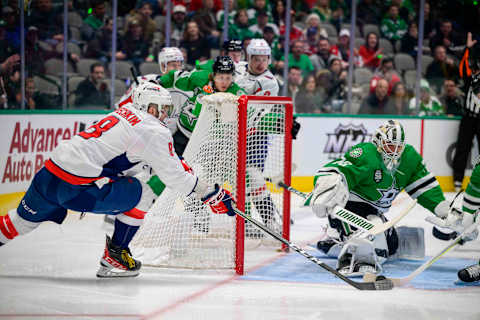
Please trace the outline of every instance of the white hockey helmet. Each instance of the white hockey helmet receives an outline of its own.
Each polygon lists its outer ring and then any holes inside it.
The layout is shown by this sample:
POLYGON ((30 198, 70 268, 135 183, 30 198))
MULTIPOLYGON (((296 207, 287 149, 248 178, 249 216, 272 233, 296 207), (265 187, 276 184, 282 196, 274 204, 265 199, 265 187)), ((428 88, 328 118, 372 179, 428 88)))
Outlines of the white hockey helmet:
POLYGON ((132 101, 133 107, 139 110, 144 112, 148 112, 149 106, 153 104, 157 107, 158 117, 160 118, 162 111, 170 118, 173 114, 174 109, 172 99, 169 92, 161 86, 150 82, 143 82, 138 85, 134 90, 132 94, 132 101))
POLYGON ((402 125, 396 120, 389 120, 376 129, 372 141, 376 146, 378 151, 382 156, 384 162, 387 169, 391 171, 396 169, 399 164, 399 160, 403 152, 405 145, 405 133, 402 125))
POLYGON ((271 57, 271 49, 267 42, 263 39, 252 39, 247 47, 247 57, 249 60, 251 56, 256 55, 264 55, 269 56, 269 60, 271 57))
POLYGON ((165 73, 167 69, 167 64, 172 61, 177 61, 182 62, 182 69, 183 67, 184 58, 180 49, 176 47, 165 47, 159 52, 158 61, 162 73, 165 73))

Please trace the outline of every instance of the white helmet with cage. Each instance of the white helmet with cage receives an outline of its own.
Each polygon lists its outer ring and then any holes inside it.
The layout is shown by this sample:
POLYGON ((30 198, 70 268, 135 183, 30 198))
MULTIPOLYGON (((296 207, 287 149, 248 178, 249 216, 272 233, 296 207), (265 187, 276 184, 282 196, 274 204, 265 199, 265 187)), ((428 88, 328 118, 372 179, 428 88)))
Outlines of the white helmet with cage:
POLYGON ((184 58, 180 49, 176 47, 164 47, 159 53, 158 60, 158 64, 159 62, 161 72, 164 73, 167 71, 167 67, 168 63, 174 61, 178 61, 182 63, 182 69, 183 67, 184 58))
POLYGON ((384 162, 387 169, 391 171, 396 169, 398 167, 400 158, 403 152, 405 145, 405 134, 403 126, 396 120, 389 120, 376 129, 372 142, 376 145, 378 151, 382 156, 384 162))
POLYGON ((166 117, 172 117, 174 109, 171 96, 167 90, 161 86, 150 82, 145 82, 138 85, 134 90, 132 94, 132 101, 133 107, 143 112, 148 112, 148 107, 153 106, 157 108, 158 113, 157 117, 160 118, 163 111, 166 115, 166 117))
POLYGON ((269 65, 271 62, 271 49, 266 40, 262 39, 252 39, 246 49, 248 62, 249 60, 250 62, 250 57, 254 55, 264 55, 269 57, 269 65))

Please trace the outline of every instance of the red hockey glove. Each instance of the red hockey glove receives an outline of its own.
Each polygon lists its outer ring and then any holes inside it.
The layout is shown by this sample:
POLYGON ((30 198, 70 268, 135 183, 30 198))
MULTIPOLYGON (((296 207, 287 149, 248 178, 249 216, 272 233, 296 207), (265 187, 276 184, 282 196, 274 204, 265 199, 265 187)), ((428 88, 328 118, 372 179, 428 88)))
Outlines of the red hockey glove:
POLYGON ((233 210, 233 206, 232 201, 234 204, 235 200, 229 191, 221 187, 217 184, 215 184, 215 189, 210 193, 209 193, 201 199, 203 203, 209 205, 213 213, 222 214, 226 213, 230 216, 235 216, 235 211, 233 210))

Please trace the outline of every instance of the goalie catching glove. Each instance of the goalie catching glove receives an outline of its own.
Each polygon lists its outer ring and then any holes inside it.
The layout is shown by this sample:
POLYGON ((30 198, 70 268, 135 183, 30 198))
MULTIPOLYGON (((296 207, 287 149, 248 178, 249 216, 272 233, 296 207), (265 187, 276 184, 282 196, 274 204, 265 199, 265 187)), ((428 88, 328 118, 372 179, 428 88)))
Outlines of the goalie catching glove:
POLYGON ((332 213, 335 206, 344 207, 348 201, 349 195, 348 187, 343 175, 333 171, 326 172, 319 172, 314 189, 307 197, 304 205, 311 206, 314 213, 321 218, 326 216, 332 213))
POLYGON ((201 199, 203 203, 209 205, 213 213, 220 214, 227 214, 230 216, 235 216, 235 212, 233 209, 232 202, 234 203, 235 201, 231 193, 227 190, 217 184, 215 184, 213 191, 208 193, 203 197, 201 199))
MULTIPOLYGON (((466 229, 475 222, 477 214, 463 213, 459 209, 455 208, 451 208, 446 199, 438 204, 434 211, 435 211, 435 216, 428 216, 425 220, 439 227, 443 228, 447 228, 452 230, 458 233, 462 233, 466 229)), ((477 238, 478 234, 478 230, 476 229, 472 232, 466 235, 462 238, 466 241, 471 241, 477 238)))

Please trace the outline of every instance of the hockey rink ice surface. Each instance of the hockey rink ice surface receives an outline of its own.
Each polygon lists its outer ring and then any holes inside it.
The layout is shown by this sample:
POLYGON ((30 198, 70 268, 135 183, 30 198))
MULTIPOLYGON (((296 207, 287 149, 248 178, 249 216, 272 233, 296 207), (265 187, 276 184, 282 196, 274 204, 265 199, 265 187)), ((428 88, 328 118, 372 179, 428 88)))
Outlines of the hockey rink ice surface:
MULTIPOLYGON (((95 274, 104 248, 105 228, 102 215, 87 214, 83 220, 78 220, 79 215, 73 212, 61 226, 51 223, 45 223, 28 235, 20 237, 0 249, 0 319, 259 319, 369 319, 409 320, 420 319, 480 319, 480 284, 468 285, 457 283, 456 270, 474 263, 480 258, 480 240, 471 242, 448 253, 406 287, 385 291, 360 291, 347 285, 297 253, 283 254, 272 248, 261 247, 246 253, 246 276, 238 277, 231 270, 207 271, 143 268, 139 277, 124 279, 96 279, 95 274)), ((300 199, 292 196, 292 212, 295 223, 292 227, 292 242, 300 245, 326 263, 335 266, 335 260, 326 257, 312 247, 322 237, 322 227, 327 221, 313 216, 309 209, 299 207, 300 199)), ((449 243, 431 237, 431 225, 423 221, 428 212, 418 205, 398 225, 421 226, 425 228, 427 256, 431 256, 449 243)), ((404 277, 424 262, 401 260, 385 264, 385 276, 404 277)), ((387 217, 394 217, 411 200, 402 192, 387 217)), ((446 197, 453 198, 454 194, 450 192, 446 197)))

